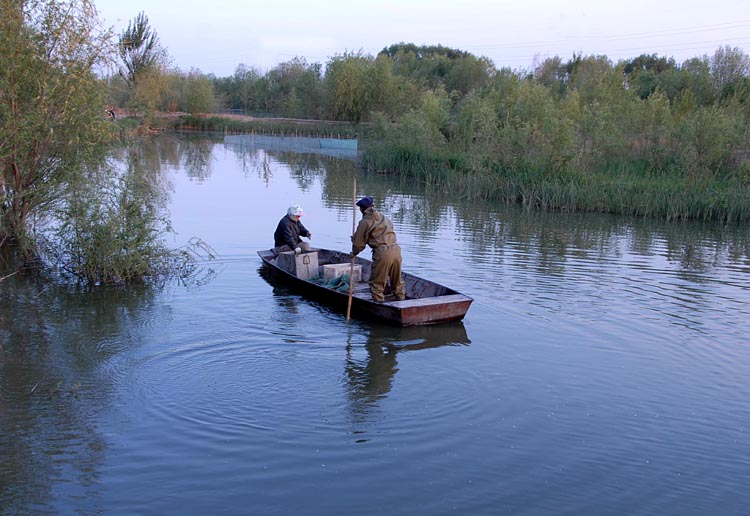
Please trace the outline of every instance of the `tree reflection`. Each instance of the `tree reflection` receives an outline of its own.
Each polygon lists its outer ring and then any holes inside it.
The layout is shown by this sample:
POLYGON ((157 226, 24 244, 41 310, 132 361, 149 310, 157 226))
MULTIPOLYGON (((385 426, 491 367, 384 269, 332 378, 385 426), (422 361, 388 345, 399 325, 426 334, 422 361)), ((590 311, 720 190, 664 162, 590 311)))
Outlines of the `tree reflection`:
POLYGON ((205 138, 193 138, 185 140, 181 140, 181 164, 190 179, 195 181, 202 182, 208 179, 212 174, 213 151, 215 146, 215 141, 205 138))
POLYGON ((27 514, 52 511, 60 492, 54 493, 65 480, 76 478, 76 484, 65 484, 64 491, 67 499, 97 497, 90 490, 96 485, 106 449, 106 439, 97 429, 96 414, 111 406, 115 388, 113 375, 105 366, 124 350, 138 342, 138 326, 135 322, 150 305, 154 295, 153 289, 102 289, 82 291, 75 288, 52 286, 21 278, 4 282, 0 294, 0 354, 0 499, 7 514, 27 514))
POLYGON ((217 143, 221 142, 221 138, 203 134, 161 134, 145 139, 134 141, 113 150, 113 157, 120 162, 127 163, 137 159, 139 167, 152 177, 160 179, 161 185, 165 187, 169 185, 169 172, 176 171, 180 172, 184 171, 191 180, 202 182, 210 178, 213 172, 213 153, 217 143))
MULTIPOLYGON (((304 142, 317 141, 317 138, 256 135, 229 136, 223 145, 234 153, 244 173, 255 173, 267 186, 272 176, 272 169, 270 159, 287 167, 301 191, 308 191, 313 183, 325 180, 332 171, 345 169, 348 177, 345 184, 349 185, 356 169, 356 158, 347 152, 334 149, 319 149, 304 142)), ((351 189, 346 197, 351 200, 351 189)))

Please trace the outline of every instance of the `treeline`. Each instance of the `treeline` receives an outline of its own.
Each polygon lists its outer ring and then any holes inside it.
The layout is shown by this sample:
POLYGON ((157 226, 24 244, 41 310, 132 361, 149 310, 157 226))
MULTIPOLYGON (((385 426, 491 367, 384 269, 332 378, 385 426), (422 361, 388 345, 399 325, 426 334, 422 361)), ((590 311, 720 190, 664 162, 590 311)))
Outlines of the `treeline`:
POLYGON ((301 57, 279 65, 265 74, 242 63, 231 77, 213 79, 218 102, 227 109, 248 113, 266 113, 295 118, 327 119, 357 123, 371 120, 374 113, 383 113, 393 118, 419 106, 421 97, 427 91, 442 87, 459 98, 488 84, 495 73, 492 62, 469 53, 440 46, 419 46, 401 43, 384 49, 375 57, 361 53, 346 53, 331 57, 326 64, 324 73, 321 63, 308 63, 301 57))
MULTIPOLYGON (((219 78, 196 71, 167 71, 165 54, 142 12, 119 38, 121 71, 109 79, 111 103, 145 115, 156 110, 200 114, 221 112, 349 123, 360 127, 353 132, 370 135, 366 165, 372 168, 415 175, 433 183, 451 171, 484 178, 539 175, 546 182, 575 177, 577 182, 585 182, 586 175, 625 173, 630 176, 677 176, 696 182, 719 179, 744 185, 749 181, 750 57, 739 48, 719 47, 712 56, 695 57, 679 64, 672 58, 645 54, 615 63, 605 56, 574 55, 566 61, 557 56, 535 64, 530 71, 496 69, 490 60, 457 49, 401 43, 386 47, 376 57, 360 52, 335 55, 324 66, 297 57, 264 73, 241 63, 231 77, 219 78)), ((184 126, 214 128, 223 126, 217 119, 202 122, 195 118, 178 122, 184 126)), ((573 202, 566 208, 612 210, 610 203, 577 207, 573 202)), ((496 191, 503 181, 477 187, 481 192, 496 191)), ((241 122, 226 122, 229 130, 242 130, 241 122)), ((515 192, 505 192, 505 198, 519 198, 515 192)), ((521 202, 530 202, 525 194, 520 194, 521 202)))
MULTIPOLYGON (((231 77, 217 77, 192 68, 189 72, 168 68, 168 59, 156 40, 156 48, 152 51, 157 67, 135 63, 108 78, 111 104, 134 113, 144 113, 151 111, 199 113, 230 112, 249 115, 337 121, 356 123, 369 121, 375 112, 384 113, 394 118, 418 106, 423 92, 441 87, 460 97, 487 84, 495 73, 494 65, 486 58, 441 46, 419 46, 403 43, 386 48, 375 57, 359 52, 333 56, 326 62, 325 69, 321 63, 310 63, 299 57, 283 63, 264 73, 258 69, 244 64, 239 64, 231 77)), ((121 53, 121 60, 126 63, 147 52, 142 49, 148 44, 142 38, 132 44, 135 51, 121 53)), ((154 36, 144 14, 133 21, 133 32, 154 36)))

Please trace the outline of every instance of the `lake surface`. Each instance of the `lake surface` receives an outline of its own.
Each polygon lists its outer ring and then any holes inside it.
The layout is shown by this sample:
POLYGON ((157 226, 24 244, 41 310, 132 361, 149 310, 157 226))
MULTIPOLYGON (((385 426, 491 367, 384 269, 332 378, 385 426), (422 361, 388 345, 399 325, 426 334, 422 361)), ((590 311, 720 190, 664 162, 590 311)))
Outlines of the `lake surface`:
POLYGON ((697 223, 673 223, 595 215, 528 212, 487 202, 467 202, 389 177, 357 175, 359 195, 369 194, 394 222, 403 251, 405 270, 457 289, 475 299, 463 323, 437 327, 398 329, 344 316, 263 278, 256 250, 271 248, 274 228, 289 204, 302 204, 314 246, 348 250, 352 224, 353 161, 201 138, 163 137, 142 151, 169 193, 169 210, 177 235, 166 238, 171 247, 198 236, 215 248, 219 259, 205 263, 195 281, 154 289, 75 290, 13 276, 0 283, 0 514, 217 515, 359 514, 658 515, 748 515, 750 475, 750 236, 747 228, 697 223))

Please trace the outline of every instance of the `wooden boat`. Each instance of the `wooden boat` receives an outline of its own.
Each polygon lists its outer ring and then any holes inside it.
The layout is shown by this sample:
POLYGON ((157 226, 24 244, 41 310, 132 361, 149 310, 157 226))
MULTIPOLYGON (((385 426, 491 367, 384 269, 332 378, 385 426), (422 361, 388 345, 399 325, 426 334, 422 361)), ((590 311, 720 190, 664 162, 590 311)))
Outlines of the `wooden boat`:
MULTIPOLYGON (((357 256, 354 264, 361 267, 361 280, 354 283, 351 313, 352 317, 371 317, 401 326, 425 325, 457 321, 463 319, 473 300, 469 297, 447 287, 408 273, 402 273, 405 285, 406 299, 400 302, 391 294, 386 293, 385 301, 381 303, 372 300, 368 284, 372 261, 357 256)), ((266 269, 276 277, 300 289, 303 294, 337 308, 346 311, 348 300, 348 287, 343 292, 321 284, 319 278, 325 277, 325 266, 338 264, 348 272, 348 268, 343 266, 352 264, 348 253, 324 249, 314 249, 296 257, 291 253, 276 254, 273 250, 265 250, 257 252, 266 269), (312 264, 313 270, 311 274, 303 274, 288 265, 290 261, 305 260, 305 255, 309 255, 306 261, 312 264)))

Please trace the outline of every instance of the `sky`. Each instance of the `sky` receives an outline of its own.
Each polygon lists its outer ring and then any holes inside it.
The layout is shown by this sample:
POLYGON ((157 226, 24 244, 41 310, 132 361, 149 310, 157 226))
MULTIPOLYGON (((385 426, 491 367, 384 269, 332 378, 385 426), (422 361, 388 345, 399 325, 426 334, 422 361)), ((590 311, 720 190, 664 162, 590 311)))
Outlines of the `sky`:
POLYGON ((326 63, 330 57, 349 52, 361 52, 374 56, 385 47, 402 42, 429 45, 442 45, 489 58, 497 68, 508 67, 515 70, 531 70, 536 63, 557 55, 567 61, 575 52, 585 55, 605 55, 615 62, 645 53, 674 58, 680 64, 690 58, 713 54, 719 46, 730 45, 750 54, 750 1, 745 0, 427 0, 186 0, 94 0, 101 22, 119 35, 139 12, 145 13, 172 60, 172 65, 184 71, 195 69, 221 77, 231 76, 241 62, 264 73, 283 62, 302 56, 309 63, 326 63))

